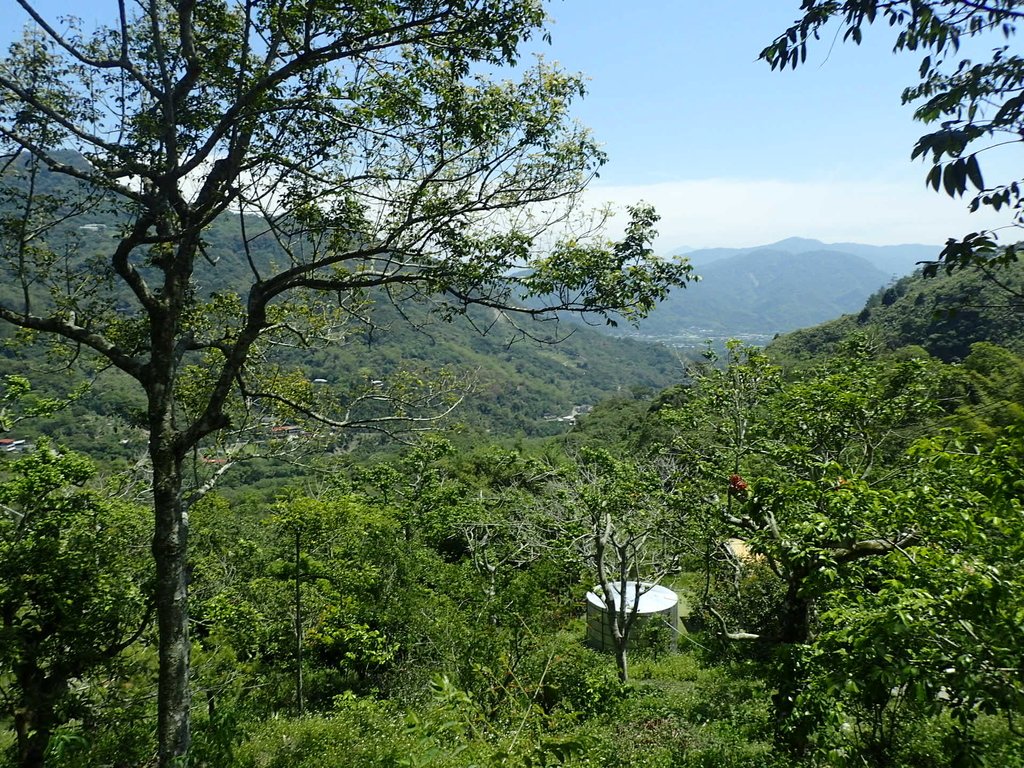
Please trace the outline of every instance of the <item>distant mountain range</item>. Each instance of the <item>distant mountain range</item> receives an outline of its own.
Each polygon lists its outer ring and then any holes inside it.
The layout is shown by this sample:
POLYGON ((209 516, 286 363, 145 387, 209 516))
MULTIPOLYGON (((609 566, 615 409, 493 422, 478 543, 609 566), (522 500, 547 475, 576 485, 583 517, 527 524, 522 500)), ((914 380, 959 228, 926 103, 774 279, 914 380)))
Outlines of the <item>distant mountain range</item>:
POLYGON ((874 246, 852 243, 826 244, 816 240, 791 238, 776 243, 753 248, 678 249, 675 255, 685 255, 694 265, 702 280, 672 294, 640 325, 639 334, 684 343, 703 337, 712 338, 727 336, 766 337, 813 325, 862 308, 868 297, 894 279, 912 272, 920 262, 937 257, 939 246, 917 245, 874 246))
POLYGON ((837 252, 861 257, 888 275, 898 277, 911 273, 916 269, 919 262, 934 259, 940 250, 940 246, 913 244, 878 246, 846 242, 836 243, 826 243, 813 239, 792 237, 771 244, 749 248, 719 248, 693 249, 684 247, 676 249, 671 255, 685 255, 695 265, 699 267, 736 256, 761 251, 770 251, 794 254, 803 254, 821 251, 837 252))

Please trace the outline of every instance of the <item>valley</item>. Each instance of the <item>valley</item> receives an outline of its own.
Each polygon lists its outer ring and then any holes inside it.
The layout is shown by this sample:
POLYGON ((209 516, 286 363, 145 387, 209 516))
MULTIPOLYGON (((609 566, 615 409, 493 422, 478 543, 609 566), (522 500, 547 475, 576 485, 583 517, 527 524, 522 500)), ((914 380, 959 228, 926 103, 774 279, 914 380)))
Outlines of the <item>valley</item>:
POLYGON ((1024 60, 1014 54, 1018 3, 945 1, 661 4, 657 9, 520 0, 321 2, 317 0, 85 0, 70 10, 52 0, 9 3, 0 56, 0 768, 1024 768, 1024 271, 1015 239, 1024 189, 1002 152, 1024 138, 1024 60), (907 137, 877 101, 905 76, 911 85, 893 95, 920 124, 907 137), (665 254, 659 242, 723 244, 665 254), (611 143, 583 124, 604 114, 611 143), (906 186, 907 155, 926 167, 906 186), (598 69, 594 78, 574 70, 580 54, 598 69), (890 27, 882 48, 868 33, 890 27))

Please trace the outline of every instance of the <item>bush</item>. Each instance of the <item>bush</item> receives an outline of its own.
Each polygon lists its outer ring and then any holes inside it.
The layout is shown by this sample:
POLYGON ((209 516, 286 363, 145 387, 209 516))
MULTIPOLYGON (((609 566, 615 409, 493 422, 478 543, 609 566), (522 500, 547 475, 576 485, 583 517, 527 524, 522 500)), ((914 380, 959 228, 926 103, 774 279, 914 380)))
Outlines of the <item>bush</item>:
POLYGON ((619 680, 611 658, 583 646, 578 638, 564 633, 558 635, 549 643, 540 647, 526 660, 524 673, 530 680, 538 702, 546 714, 568 714, 585 719, 612 712, 626 695, 626 689, 619 680))
POLYGON ((328 716, 291 719, 272 719, 259 729, 237 751, 236 768, 347 768, 352 765, 367 768, 398 766, 401 758, 409 753, 414 745, 406 734, 402 718, 391 706, 369 699, 343 699, 335 712, 328 716))

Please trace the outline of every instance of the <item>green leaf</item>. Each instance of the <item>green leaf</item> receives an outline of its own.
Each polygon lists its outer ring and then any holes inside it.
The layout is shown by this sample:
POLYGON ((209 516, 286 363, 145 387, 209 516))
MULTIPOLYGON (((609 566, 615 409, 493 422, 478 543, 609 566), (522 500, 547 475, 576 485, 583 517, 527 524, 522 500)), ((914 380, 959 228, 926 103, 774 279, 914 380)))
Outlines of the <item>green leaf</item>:
POLYGON ((942 179, 944 191, 951 197, 955 197, 962 193, 966 185, 966 174, 964 169, 962 159, 945 166, 942 179))
POLYGON ((984 188, 984 184, 976 154, 971 154, 966 161, 966 173, 973 185, 981 192, 984 188))

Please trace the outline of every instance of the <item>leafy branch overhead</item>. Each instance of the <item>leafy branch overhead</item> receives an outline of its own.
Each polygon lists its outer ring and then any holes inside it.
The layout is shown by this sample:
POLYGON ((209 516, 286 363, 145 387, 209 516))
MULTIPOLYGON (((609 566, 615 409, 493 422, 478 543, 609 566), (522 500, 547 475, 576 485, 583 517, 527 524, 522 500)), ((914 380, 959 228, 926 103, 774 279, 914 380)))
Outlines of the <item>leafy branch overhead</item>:
MULTIPOLYGON (((1017 0, 987 0, 979 3, 960 0, 802 0, 802 16, 760 53, 762 58, 774 69, 796 68, 806 62, 808 45, 837 24, 844 40, 860 45, 866 26, 889 26, 894 32, 893 52, 923 53, 919 68, 919 82, 903 90, 903 103, 915 105, 914 119, 937 128, 920 136, 910 156, 932 163, 925 180, 929 187, 955 198, 971 193, 970 210, 975 212, 983 207, 1011 212, 1010 227, 1024 225, 1024 200, 1021 195, 1022 180, 1013 178, 987 185, 982 170, 982 154, 1020 142, 1024 133, 1024 58, 1015 53, 1011 42, 1024 15, 1017 0), (962 52, 961 43, 976 37, 989 52, 976 61, 962 52)), ((1012 246, 1004 255, 993 246, 995 234, 982 232, 949 239, 938 261, 948 270, 988 263, 1004 264, 1017 258, 1012 246)))

